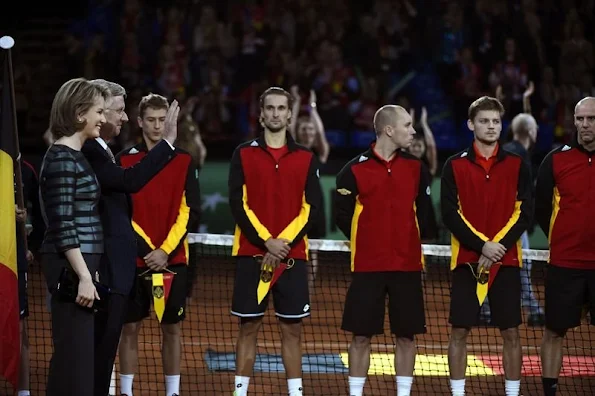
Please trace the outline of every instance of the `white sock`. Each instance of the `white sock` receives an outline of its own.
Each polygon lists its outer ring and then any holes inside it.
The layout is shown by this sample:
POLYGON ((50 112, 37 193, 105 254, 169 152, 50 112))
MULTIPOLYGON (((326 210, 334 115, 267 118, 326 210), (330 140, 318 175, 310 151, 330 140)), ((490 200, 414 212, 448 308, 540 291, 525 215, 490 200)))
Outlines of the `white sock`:
POLYGON ((18 391, 18 392, 17 396, 31 396, 29 390, 22 390, 18 391))
POLYGON ((166 396, 172 396, 175 394, 179 394, 180 380, 180 375, 166 375, 165 377, 166 391, 166 396))
POLYGON ((121 374, 120 377, 120 384, 121 394, 123 394, 129 396, 133 396, 132 387, 133 384, 134 374, 121 374))
POLYGON ((302 379, 300 378, 293 378, 287 380, 288 388, 288 392, 289 396, 302 396, 303 387, 302 386, 302 379))
POLYGON ((506 396, 519 396, 520 390, 520 380, 505 380, 505 390, 506 396))
POLYGON ((350 392, 350 396, 362 396, 364 387, 366 381, 366 377, 353 377, 349 376, 348 379, 349 386, 350 392))
POLYGON ((397 392, 397 396, 410 396, 411 389, 413 380, 413 377, 400 376, 396 376, 397 392))
POLYGON ((452 380, 451 378, 450 382, 452 394, 452 396, 464 396, 465 394, 465 379, 457 380, 452 380))
POLYGON ((236 396, 247 396, 248 388, 250 380, 250 377, 240 376, 235 376, 235 390, 233 395, 236 396))

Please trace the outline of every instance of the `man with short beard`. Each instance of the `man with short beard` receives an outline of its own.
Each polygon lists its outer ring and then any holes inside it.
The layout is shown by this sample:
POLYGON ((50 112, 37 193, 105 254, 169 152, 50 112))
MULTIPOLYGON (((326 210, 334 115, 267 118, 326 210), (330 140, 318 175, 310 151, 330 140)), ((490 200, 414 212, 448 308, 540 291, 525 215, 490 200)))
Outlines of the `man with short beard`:
POLYGON ((237 225, 232 254, 238 258, 231 313, 240 318, 240 328, 237 342, 236 359, 235 396, 246 396, 256 356, 257 337, 268 303, 268 296, 272 294, 282 336, 282 357, 288 381, 288 395, 293 396, 302 395, 301 364, 302 360, 301 341, 301 320, 310 315, 307 262, 308 258, 307 233, 317 216, 321 200, 321 191, 318 178, 319 174, 316 158, 311 151, 296 143, 286 129, 291 118, 292 98, 288 92, 278 87, 270 87, 260 96, 260 122, 264 129, 262 137, 240 144, 232 156, 229 177, 230 206, 237 225))
POLYGON ((544 159, 539 169, 536 188, 536 203, 535 218, 549 239, 550 258, 545 281, 545 328, 541 349, 542 379, 545 396, 555 396, 563 357, 563 343, 567 330, 580 325, 584 306, 590 307, 590 323, 595 326, 595 251, 592 246, 595 235, 595 217, 593 209, 593 199, 595 195, 595 169, 593 158, 595 151, 595 97, 585 97, 575 105, 574 122, 577 132, 576 142, 553 150, 544 159))
POLYGON ((451 260, 452 278, 450 313, 449 321, 452 327, 449 343, 448 358, 452 396, 464 395, 467 360, 467 339, 471 328, 478 325, 480 307, 488 296, 491 304, 491 323, 499 328, 503 339, 503 360, 506 396, 519 396, 522 352, 518 327, 522 323, 520 299, 521 295, 520 268, 522 261, 521 236, 530 225, 532 210, 532 193, 529 168, 518 155, 503 150, 498 143, 502 127, 501 119, 504 112, 503 106, 497 99, 483 96, 469 106, 467 127, 474 133, 474 141, 470 147, 448 159, 444 166, 441 181, 441 203, 443 222, 451 233, 452 256, 451 260))
POLYGON ((177 136, 177 116, 179 109, 175 103, 170 108, 164 141, 135 167, 125 169, 117 165, 113 154, 107 143, 119 135, 122 124, 128 121, 125 106, 126 91, 121 85, 100 79, 90 81, 108 90, 112 96, 106 101, 105 117, 107 122, 101 127, 100 137, 86 142, 81 150, 93 169, 101 187, 99 210, 104 231, 104 252, 102 256, 99 270, 101 282, 107 284, 111 289, 110 299, 107 311, 97 313, 95 323, 95 396, 104 396, 108 395, 113 366, 116 355, 128 299, 134 282, 136 253, 135 235, 131 223, 131 211, 130 194, 138 191, 175 156, 173 144, 177 136))

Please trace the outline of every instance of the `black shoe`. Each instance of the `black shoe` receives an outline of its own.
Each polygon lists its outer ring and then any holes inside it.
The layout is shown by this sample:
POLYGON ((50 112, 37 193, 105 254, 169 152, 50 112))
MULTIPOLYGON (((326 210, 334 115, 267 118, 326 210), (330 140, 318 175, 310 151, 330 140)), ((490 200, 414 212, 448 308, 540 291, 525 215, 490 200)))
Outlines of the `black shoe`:
POLYGON ((542 313, 536 313, 534 314, 530 314, 527 319, 527 326, 536 327, 543 327, 545 324, 545 315, 542 313))

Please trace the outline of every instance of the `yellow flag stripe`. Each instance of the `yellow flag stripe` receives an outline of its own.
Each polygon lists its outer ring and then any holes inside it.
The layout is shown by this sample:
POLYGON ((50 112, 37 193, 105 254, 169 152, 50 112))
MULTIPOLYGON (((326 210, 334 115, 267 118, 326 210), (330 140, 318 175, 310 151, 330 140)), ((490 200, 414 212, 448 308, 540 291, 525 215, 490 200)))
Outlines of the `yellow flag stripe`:
POLYGON ((270 286, 270 282, 265 282, 261 280, 260 280, 258 285, 257 292, 257 298, 258 304, 262 304, 261 303, 268 293, 269 291, 270 286))
POLYGON ((9 268, 16 276, 17 272, 16 235, 16 222, 14 192, 14 176, 13 159, 9 154, 4 151, 0 150, 0 263, 9 268))
POLYGON ((483 284, 479 282, 477 282, 476 292, 480 307, 482 305, 488 293, 488 283, 483 284))
POLYGON ((152 288, 155 312, 158 318, 159 322, 161 322, 165 308, 165 302, 164 287, 163 274, 157 273, 152 275, 152 288), (162 293, 160 294, 155 293, 155 289, 158 287, 161 287, 162 293))

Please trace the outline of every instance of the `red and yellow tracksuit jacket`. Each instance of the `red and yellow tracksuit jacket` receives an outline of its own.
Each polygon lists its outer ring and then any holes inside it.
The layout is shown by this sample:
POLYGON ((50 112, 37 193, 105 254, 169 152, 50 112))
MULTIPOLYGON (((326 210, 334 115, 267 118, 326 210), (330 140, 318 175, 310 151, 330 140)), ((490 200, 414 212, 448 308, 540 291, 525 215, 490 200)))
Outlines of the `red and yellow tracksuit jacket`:
POLYGON ((319 172, 316 158, 311 151, 298 144, 287 134, 287 152, 277 161, 268 150, 263 137, 246 142, 237 147, 232 157, 229 175, 229 202, 236 224, 232 254, 236 256, 252 256, 266 254, 265 241, 271 238, 283 238, 289 240, 291 248, 288 258, 307 260, 308 248, 307 232, 316 219, 321 203, 321 190, 319 182, 319 172))
POLYGON ((420 227, 424 226, 430 203, 429 172, 421 161, 409 153, 398 151, 390 161, 385 161, 376 154, 372 145, 370 149, 347 163, 337 176, 335 199, 335 222, 351 243, 351 271, 357 272, 404 271, 421 271, 423 267, 423 257, 420 236, 420 227))
POLYGON ((490 241, 501 243, 507 250, 501 261, 504 266, 522 266, 522 251, 520 238, 531 222, 532 206, 532 183, 530 179, 530 171, 520 156, 498 148, 493 158, 485 160, 479 157, 474 145, 469 148, 449 158, 445 163, 441 179, 441 209, 443 221, 451 233, 451 270, 459 265, 478 262, 484 243, 490 241))
POLYGON ((594 152, 588 152, 577 143, 572 145, 565 145, 550 152, 544 159, 539 169, 536 187, 536 200, 535 219, 548 237, 550 253, 550 264, 562 267, 595 270, 595 250, 591 245, 595 239, 595 215, 592 204, 595 197, 595 167, 593 158, 594 152))
MULTIPOLYGON (((189 256, 187 238, 187 233, 191 230, 195 230, 198 224, 200 209, 200 194, 198 178, 198 173, 189 154, 181 149, 175 148, 176 154, 172 160, 137 193, 131 194, 133 227, 137 235, 137 245, 138 249, 137 266, 142 267, 146 266, 142 257, 154 250, 160 248, 169 255, 168 264, 188 264, 189 256)), ((117 161, 124 167, 130 167, 138 163, 147 153, 147 146, 142 143, 118 155, 117 161)))

